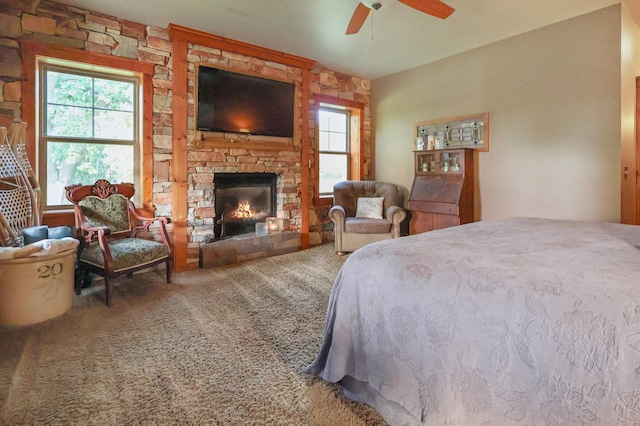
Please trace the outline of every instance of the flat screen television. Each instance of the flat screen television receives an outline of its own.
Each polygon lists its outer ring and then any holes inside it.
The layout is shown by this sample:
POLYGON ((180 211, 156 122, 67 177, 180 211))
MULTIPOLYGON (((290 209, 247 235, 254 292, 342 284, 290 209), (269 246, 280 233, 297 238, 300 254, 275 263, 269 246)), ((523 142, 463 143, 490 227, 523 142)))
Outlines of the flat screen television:
POLYGON ((295 85, 290 83, 238 73, 226 70, 199 65, 197 78, 198 82, 197 91, 197 129, 203 131, 281 137, 292 138, 294 129, 294 107, 295 85))

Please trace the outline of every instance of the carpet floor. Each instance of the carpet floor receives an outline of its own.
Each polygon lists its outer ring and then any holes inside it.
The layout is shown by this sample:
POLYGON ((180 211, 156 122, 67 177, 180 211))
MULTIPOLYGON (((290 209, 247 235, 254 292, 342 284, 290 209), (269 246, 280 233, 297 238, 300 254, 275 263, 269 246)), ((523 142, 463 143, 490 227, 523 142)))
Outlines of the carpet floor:
POLYGON ((62 316, 34 326, 0 328, 0 424, 15 425, 114 425, 137 424, 212 425, 380 425, 385 423, 374 408, 348 400, 337 385, 327 383, 305 373, 304 369, 314 358, 320 345, 328 300, 333 281, 345 259, 334 254, 332 245, 324 245, 301 252, 243 263, 237 266, 175 273, 172 285, 165 284, 163 270, 117 279, 111 308, 105 307, 101 282, 75 297, 73 309, 62 316))

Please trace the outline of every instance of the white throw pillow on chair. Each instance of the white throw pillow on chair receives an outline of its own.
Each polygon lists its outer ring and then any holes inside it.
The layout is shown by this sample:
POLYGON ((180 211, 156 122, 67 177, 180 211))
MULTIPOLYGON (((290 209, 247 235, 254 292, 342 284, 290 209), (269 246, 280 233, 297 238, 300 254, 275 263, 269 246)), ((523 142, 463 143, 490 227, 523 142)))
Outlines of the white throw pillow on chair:
POLYGON ((384 197, 360 197, 357 199, 356 218, 361 218, 382 219, 384 197))

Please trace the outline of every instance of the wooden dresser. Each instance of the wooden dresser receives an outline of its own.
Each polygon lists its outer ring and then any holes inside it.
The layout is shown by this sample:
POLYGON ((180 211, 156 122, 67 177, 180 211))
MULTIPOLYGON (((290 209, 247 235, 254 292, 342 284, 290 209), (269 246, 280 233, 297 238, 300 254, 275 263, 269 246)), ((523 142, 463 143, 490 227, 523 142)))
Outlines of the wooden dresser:
POLYGON ((415 151, 415 175, 409 199, 409 208, 411 215, 409 231, 410 235, 467 223, 474 221, 474 150, 466 148, 457 149, 422 151, 415 151))

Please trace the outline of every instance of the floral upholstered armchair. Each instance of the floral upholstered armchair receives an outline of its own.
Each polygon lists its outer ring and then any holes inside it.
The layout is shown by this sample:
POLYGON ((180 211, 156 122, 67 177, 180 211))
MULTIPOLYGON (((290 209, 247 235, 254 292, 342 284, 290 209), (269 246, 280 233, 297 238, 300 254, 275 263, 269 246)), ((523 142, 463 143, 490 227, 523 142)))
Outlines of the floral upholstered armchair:
MULTIPOLYGON (((98 180, 94 185, 72 185, 66 187, 66 198, 74 205, 76 237, 81 240, 78 250, 78 267, 87 272, 91 272, 104 277, 106 304, 110 307, 113 289, 112 278, 125 274, 131 277, 134 272, 161 263, 166 263, 166 281, 171 284, 171 270, 173 250, 166 228, 169 219, 162 217, 144 217, 135 207, 131 201, 135 191, 132 183, 112 184, 105 180, 98 180), (155 223, 159 226, 161 242, 139 237, 141 232, 148 233, 150 225, 155 223)), ((76 279, 75 293, 80 295, 81 281, 76 279)))
POLYGON ((367 244, 382 240, 400 237, 400 224, 406 217, 406 211, 398 206, 398 187, 392 183, 369 181, 343 181, 334 185, 334 205, 329 212, 329 217, 334 224, 335 248, 336 252, 341 255, 355 250, 367 244))

